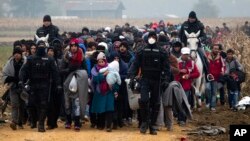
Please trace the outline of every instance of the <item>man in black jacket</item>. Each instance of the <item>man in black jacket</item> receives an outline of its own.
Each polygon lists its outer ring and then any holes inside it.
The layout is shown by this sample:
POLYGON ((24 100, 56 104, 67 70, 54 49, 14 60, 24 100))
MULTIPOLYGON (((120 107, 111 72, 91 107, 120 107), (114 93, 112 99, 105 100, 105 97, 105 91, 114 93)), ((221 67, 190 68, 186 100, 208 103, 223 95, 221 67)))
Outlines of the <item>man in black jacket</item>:
POLYGON ((59 34, 59 28, 57 26, 53 25, 51 19, 50 15, 45 15, 43 19, 43 26, 38 29, 37 28, 36 35, 39 37, 45 37, 48 33, 49 35, 49 37, 48 42, 50 43, 55 39, 59 39, 61 38, 59 34))
POLYGON ((206 39, 206 35, 204 31, 204 26, 202 22, 198 20, 198 19, 195 12, 193 11, 192 10, 189 14, 188 20, 183 23, 180 30, 179 37, 186 47, 187 45, 187 38, 185 34, 185 29, 189 34, 193 32, 196 33, 199 31, 200 31, 200 34, 198 38, 199 38, 201 42, 202 41, 205 39, 206 39))
POLYGON ((57 85, 57 89, 59 92, 62 88, 60 85, 58 72, 54 59, 47 56, 45 50, 45 44, 44 42, 40 42, 39 41, 37 50, 36 55, 28 57, 27 59, 27 63, 24 64, 21 69, 19 75, 20 79, 19 86, 23 86, 23 82, 30 80, 31 94, 29 95, 28 104, 29 110, 31 115, 32 124, 31 128, 36 128, 36 122, 35 118, 37 113, 34 111, 38 111, 38 122, 39 120, 38 128, 38 132, 45 132, 44 124, 46 116, 47 116, 48 105, 48 101, 50 94, 50 90, 52 82, 56 87, 57 85))
POLYGON ((206 40, 206 35, 204 31, 204 26, 202 22, 198 20, 198 19, 195 12, 193 11, 192 10, 189 14, 188 20, 183 23, 180 30, 179 35, 179 37, 182 42, 186 46, 188 46, 187 42, 187 38, 185 34, 185 32, 186 30, 189 34, 193 32, 196 33, 199 31, 201 32, 197 38, 199 39, 198 48, 197 50, 201 58, 202 62, 204 66, 205 75, 206 74, 208 74, 208 63, 206 59, 204 50, 200 44, 206 40))
MULTIPOLYGON (((147 132, 148 128, 150 129, 150 134, 157 135, 156 122, 160 107, 160 94, 162 90, 166 88, 170 80, 170 66, 167 52, 157 44, 157 36, 155 32, 150 32, 148 35, 148 41, 147 45, 141 48, 136 54, 136 58, 132 64, 128 72, 128 76, 132 82, 138 73, 139 69, 141 69, 141 73, 142 77, 140 82, 141 84, 141 98, 139 102, 141 118, 140 132, 144 134, 147 132)), ((130 85, 131 89, 133 87, 130 85)))

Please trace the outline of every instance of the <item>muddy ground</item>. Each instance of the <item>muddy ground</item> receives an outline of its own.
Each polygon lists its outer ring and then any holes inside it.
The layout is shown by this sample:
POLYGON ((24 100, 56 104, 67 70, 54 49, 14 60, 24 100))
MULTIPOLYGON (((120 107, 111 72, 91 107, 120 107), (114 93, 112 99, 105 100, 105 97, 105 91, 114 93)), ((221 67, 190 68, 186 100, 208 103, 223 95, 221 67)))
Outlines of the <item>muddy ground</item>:
MULTIPOLYGON (((175 123, 173 132, 168 131, 163 126, 159 131, 157 136, 153 136, 148 134, 144 135, 140 134, 137 125, 136 121, 134 121, 133 126, 127 127, 122 128, 117 130, 113 130, 113 132, 109 133, 104 130, 102 131, 95 129, 90 128, 90 123, 86 122, 82 127, 80 132, 76 132, 72 129, 73 130, 68 130, 64 129, 64 123, 60 121, 58 123, 59 127, 54 130, 50 130, 45 133, 38 133, 36 128, 31 130, 29 126, 25 125, 25 129, 20 129, 16 131, 12 131, 9 126, 9 123, 0 123, 0 141, 69 141, 83 140, 90 141, 117 141, 152 141, 179 141, 183 138, 185 138, 189 141, 225 141, 229 140, 229 125, 234 124, 250 124, 250 108, 243 111, 232 112, 227 105, 222 106, 218 104, 215 112, 210 111, 205 107, 199 112, 194 110, 193 115, 194 119, 192 121, 188 121, 187 127, 180 127, 175 123), (223 127, 227 129, 227 133, 222 135, 214 136, 193 136, 187 135, 187 131, 182 130, 191 130, 204 125, 208 125, 219 126, 223 127)), ((8 109, 7 114, 1 119, 10 119, 10 114, 9 116, 10 109, 8 109)), ((0 88, 0 94, 3 94, 3 89, 0 88)))

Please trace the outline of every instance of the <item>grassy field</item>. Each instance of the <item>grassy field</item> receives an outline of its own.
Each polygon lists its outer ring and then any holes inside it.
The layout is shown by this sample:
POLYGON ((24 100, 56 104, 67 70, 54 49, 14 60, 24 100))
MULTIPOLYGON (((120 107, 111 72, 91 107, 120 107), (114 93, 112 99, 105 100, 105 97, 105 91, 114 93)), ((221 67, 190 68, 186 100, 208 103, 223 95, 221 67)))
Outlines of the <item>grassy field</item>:
POLYGON ((3 70, 1 69, 5 66, 4 65, 7 61, 10 56, 11 56, 12 52, 12 47, 8 46, 2 46, 4 47, 0 47, 0 70, 3 70))

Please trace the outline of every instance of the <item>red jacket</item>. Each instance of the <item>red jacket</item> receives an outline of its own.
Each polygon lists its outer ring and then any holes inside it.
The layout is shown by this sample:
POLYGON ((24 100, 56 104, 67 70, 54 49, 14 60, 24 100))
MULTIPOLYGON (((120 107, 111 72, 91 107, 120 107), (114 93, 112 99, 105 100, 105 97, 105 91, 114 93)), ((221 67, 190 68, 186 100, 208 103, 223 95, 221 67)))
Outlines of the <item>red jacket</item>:
POLYGON ((193 62, 195 61, 189 60, 187 61, 185 67, 184 65, 184 61, 180 60, 179 61, 179 70, 186 69, 187 71, 187 73, 183 73, 179 72, 179 74, 175 75, 175 80, 180 82, 182 86, 185 91, 191 90, 192 81, 200 76, 200 73, 195 63, 193 62), (184 79, 181 77, 185 75, 187 74, 189 75, 188 79, 184 79))
POLYGON ((213 58, 212 55, 212 53, 208 53, 207 56, 207 57, 209 64, 209 73, 213 75, 214 76, 214 80, 217 81, 218 81, 218 80, 222 73, 225 73, 226 67, 225 68, 225 63, 223 59, 220 55, 219 53, 216 57, 213 58))
POLYGON ((70 61, 70 62, 72 65, 80 67, 82 63, 83 59, 83 54, 82 49, 78 48, 77 52, 75 53, 73 53, 72 58, 70 61))

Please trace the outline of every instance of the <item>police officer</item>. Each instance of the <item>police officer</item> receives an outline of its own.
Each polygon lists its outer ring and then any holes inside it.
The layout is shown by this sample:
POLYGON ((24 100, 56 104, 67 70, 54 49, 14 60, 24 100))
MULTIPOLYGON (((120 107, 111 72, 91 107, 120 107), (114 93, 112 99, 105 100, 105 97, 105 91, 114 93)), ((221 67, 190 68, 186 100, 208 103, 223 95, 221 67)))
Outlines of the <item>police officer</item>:
POLYGON ((206 35, 204 31, 204 26, 202 22, 197 19, 196 13, 193 11, 192 10, 189 14, 188 20, 183 23, 180 30, 179 37, 186 47, 187 45, 187 38, 185 34, 185 30, 189 33, 193 33, 191 32, 198 33, 196 32, 200 31, 200 34, 198 38, 201 40, 202 40, 206 39, 206 35))
POLYGON ((45 43, 43 42, 38 42, 38 46, 37 50, 36 55, 27 57, 27 63, 23 65, 21 69, 19 74, 20 80, 19 85, 23 87, 23 82, 30 81, 31 92, 29 96, 28 102, 28 106, 32 122, 31 128, 36 128, 36 114, 38 117, 38 132, 45 132, 44 124, 47 113, 48 106, 48 102, 49 94, 51 86, 51 83, 55 83, 57 87, 58 91, 59 89, 62 90, 61 86, 59 86, 58 71, 54 60, 46 55, 45 48, 45 43))
POLYGON ((51 19, 50 15, 45 15, 43 19, 43 26, 38 29, 37 28, 36 35, 39 37, 45 37, 48 33, 49 35, 49 37, 48 42, 50 43, 55 39, 61 39, 61 38, 59 34, 59 28, 57 26, 53 25, 51 19))
POLYGON ((187 38, 185 34, 185 32, 186 30, 189 34, 193 32, 196 33, 199 31, 200 31, 200 34, 198 38, 200 40, 199 45, 198 52, 201 57, 201 59, 205 68, 204 70, 207 75, 208 68, 208 64, 207 60, 205 56, 204 49, 202 49, 201 44, 202 41, 203 43, 206 39, 206 35, 204 31, 204 26, 202 22, 198 20, 198 19, 195 12, 193 11, 192 10, 189 14, 188 20, 183 23, 180 30, 179 35, 179 37, 186 47, 187 45, 187 38))
POLYGON ((156 122, 159 111, 160 105, 160 96, 161 88, 167 87, 170 78, 169 76, 170 72, 170 68, 168 58, 168 53, 164 49, 157 45, 157 34, 153 31, 148 34, 148 41, 147 45, 141 48, 136 54, 136 58, 129 70, 128 74, 129 78, 133 80, 140 68, 141 70, 142 77, 141 79, 141 98, 139 102, 140 108, 141 119, 140 132, 144 134, 147 132, 148 128, 150 129, 150 134, 157 135, 156 126, 156 122))

